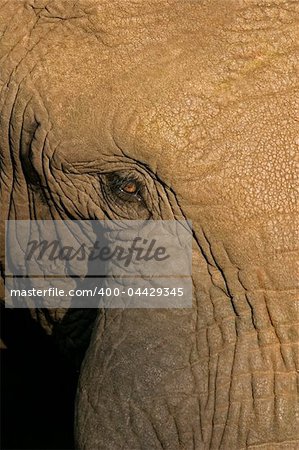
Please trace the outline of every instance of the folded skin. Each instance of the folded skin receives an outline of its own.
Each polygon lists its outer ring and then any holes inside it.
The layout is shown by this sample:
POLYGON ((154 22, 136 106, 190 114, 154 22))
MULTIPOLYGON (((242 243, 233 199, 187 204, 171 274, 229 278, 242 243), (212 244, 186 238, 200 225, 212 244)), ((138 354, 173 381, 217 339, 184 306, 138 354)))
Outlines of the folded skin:
MULTIPOLYGON (((183 449, 298 448, 298 399, 297 392, 298 360, 298 283, 295 270, 296 238, 295 156, 299 146, 295 94, 298 81, 295 70, 298 21, 298 2, 269 0, 265 5, 257 1, 147 1, 143 0, 21 1, 1 1, 0 141, 1 155, 1 203, 4 207, 3 219, 55 218, 70 219, 191 219, 193 228, 193 307, 189 309, 147 309, 103 310, 99 312, 81 371, 77 397, 76 430, 77 447, 81 449, 183 449), (125 197, 112 190, 107 193, 112 178, 119 175, 137 180, 142 189, 142 202, 128 191, 125 197)), ((37 310, 37 317, 49 332, 59 324, 66 312, 51 310, 46 313, 37 310)), ((78 315, 78 330, 83 329, 78 315)))

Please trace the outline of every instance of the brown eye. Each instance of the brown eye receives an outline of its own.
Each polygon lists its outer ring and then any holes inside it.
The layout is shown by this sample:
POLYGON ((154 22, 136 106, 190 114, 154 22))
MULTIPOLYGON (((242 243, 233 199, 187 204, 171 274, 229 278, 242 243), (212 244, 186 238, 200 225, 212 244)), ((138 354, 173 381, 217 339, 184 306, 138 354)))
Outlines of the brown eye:
POLYGON ((137 192, 138 188, 137 183, 134 181, 128 181, 122 186, 121 190, 127 193, 131 194, 135 194, 137 192))
POLYGON ((112 173, 107 175, 107 179, 110 192, 115 195, 121 200, 125 202, 130 201, 135 201, 142 202, 142 187, 140 182, 132 176, 128 175, 123 177, 122 174, 112 173))

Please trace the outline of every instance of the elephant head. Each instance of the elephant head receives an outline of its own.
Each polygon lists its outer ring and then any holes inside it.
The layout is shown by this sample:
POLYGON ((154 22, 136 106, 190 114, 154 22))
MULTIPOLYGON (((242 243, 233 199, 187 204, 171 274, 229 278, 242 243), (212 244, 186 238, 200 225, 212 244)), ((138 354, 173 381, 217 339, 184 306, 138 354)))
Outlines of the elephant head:
MULTIPOLYGON (((183 449, 298 448, 298 399, 296 391, 298 370, 298 282, 295 269, 296 251, 296 206, 294 159, 299 146, 295 94, 298 81, 295 74, 296 53, 297 2, 274 0, 263 4, 256 0, 208 1, 83 0, 1 1, 1 167, 3 219, 67 219, 192 220, 193 307, 183 309, 106 309, 99 311, 81 370, 77 399, 76 438, 79 449, 183 449), (115 179, 122 187, 129 179, 130 189, 112 189, 115 179)), ((60 313, 53 311, 41 316, 46 327, 59 325, 60 313)), ((78 315, 77 328, 82 328, 78 315)))

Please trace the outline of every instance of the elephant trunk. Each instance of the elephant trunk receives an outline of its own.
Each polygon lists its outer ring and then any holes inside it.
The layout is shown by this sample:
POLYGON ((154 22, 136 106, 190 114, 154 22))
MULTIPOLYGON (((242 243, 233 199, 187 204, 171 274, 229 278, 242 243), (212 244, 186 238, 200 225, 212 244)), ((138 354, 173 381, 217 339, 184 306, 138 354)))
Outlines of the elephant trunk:
POLYGON ((194 301, 192 309, 105 310, 100 312, 89 349, 82 369, 77 401, 77 437, 79 449, 97 448, 114 449, 119 447, 131 449, 148 448, 225 448, 242 448, 263 445, 293 448, 296 431, 296 358, 295 353, 298 348, 295 297, 296 286, 287 285, 286 281, 295 277, 284 277, 282 268, 291 264, 278 265, 277 260, 267 267, 268 279, 263 278, 261 269, 254 267, 238 272, 238 284, 234 284, 234 276, 223 271, 222 277, 227 280, 227 292, 216 286, 216 277, 211 268, 205 273, 202 265, 199 279, 194 277, 194 301))

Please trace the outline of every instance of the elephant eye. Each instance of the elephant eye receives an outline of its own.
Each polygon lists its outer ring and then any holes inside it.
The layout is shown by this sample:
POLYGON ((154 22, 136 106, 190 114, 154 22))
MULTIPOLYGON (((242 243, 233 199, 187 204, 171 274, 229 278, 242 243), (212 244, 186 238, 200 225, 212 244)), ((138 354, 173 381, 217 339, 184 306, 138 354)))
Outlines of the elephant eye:
POLYGON ((135 178, 131 175, 123 176, 119 174, 114 173, 107 176, 109 187, 112 193, 117 196, 121 199, 125 201, 142 201, 142 185, 140 181, 135 178))
POLYGON ((131 194, 135 194, 137 192, 138 188, 138 186, 135 180, 130 180, 123 185, 122 190, 127 193, 131 194))
POLYGON ((105 173, 100 176, 101 191, 106 205, 109 216, 134 220, 147 220, 152 216, 151 209, 151 195, 149 195, 148 187, 146 177, 140 172, 135 170, 121 171, 105 173))

